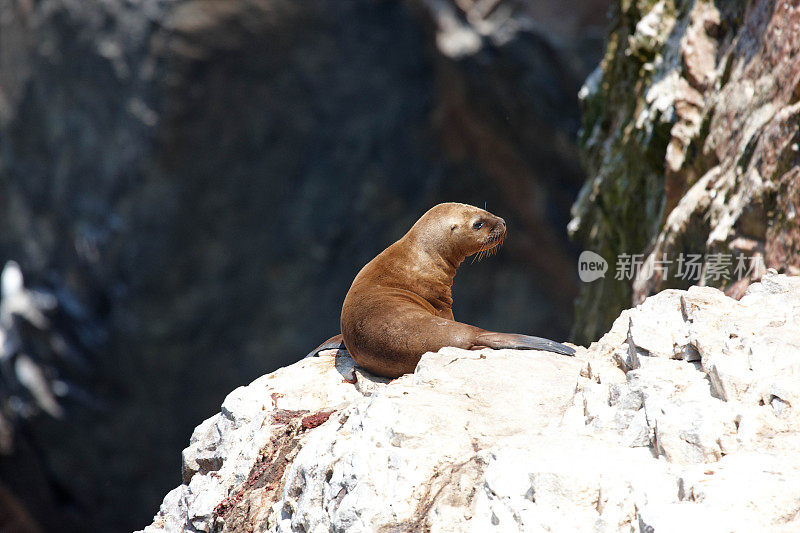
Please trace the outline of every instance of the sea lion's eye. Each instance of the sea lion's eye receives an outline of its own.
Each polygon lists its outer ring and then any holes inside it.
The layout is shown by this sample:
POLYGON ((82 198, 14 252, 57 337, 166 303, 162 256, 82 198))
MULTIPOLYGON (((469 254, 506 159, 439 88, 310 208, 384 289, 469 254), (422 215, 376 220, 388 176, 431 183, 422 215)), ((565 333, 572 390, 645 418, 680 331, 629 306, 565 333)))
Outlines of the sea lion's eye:
POLYGON ((473 225, 473 229, 478 230, 482 228, 484 224, 483 221, 476 221, 473 225))

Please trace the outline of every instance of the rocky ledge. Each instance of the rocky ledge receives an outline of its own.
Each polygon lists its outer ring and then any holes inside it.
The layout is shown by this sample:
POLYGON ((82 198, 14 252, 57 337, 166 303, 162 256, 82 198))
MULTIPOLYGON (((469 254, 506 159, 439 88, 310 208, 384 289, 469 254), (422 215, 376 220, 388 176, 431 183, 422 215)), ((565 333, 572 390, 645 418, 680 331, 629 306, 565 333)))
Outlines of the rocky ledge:
POLYGON ((445 349, 424 355, 415 373, 390 382, 361 372, 347 356, 323 356, 298 362, 232 391, 218 413, 197 427, 183 455, 183 484, 169 492, 148 531, 529 531, 797 531, 800 527, 800 278, 769 273, 739 301, 715 289, 666 290, 623 312, 606 335, 573 358, 538 352, 445 349))

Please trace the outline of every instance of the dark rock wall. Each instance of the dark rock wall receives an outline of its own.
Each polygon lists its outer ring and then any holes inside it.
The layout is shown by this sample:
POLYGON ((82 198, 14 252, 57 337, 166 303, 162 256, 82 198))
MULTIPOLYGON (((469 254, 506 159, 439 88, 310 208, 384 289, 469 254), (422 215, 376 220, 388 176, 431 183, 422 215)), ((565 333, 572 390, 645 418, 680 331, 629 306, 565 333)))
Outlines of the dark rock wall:
POLYGON ((589 177, 574 207, 570 229, 577 239, 610 262, 610 272, 605 278, 582 286, 577 303, 573 337, 580 342, 590 342, 604 332, 620 311, 663 289, 697 284, 723 287, 730 295, 741 296, 749 283, 760 278, 766 267, 794 274, 800 273, 800 247, 798 129, 800 82, 800 11, 796 3, 775 1, 624 0, 614 3, 608 44, 601 65, 586 83, 583 95, 582 155, 589 177), (619 254, 641 254, 642 267, 639 279, 615 279, 615 263, 619 254), (681 254, 702 256, 700 275, 689 279, 676 276, 681 254), (737 274, 740 255, 744 269, 737 274))
POLYGON ((81 379, 98 400, 93 406, 65 399, 66 419, 40 417, 20 424, 15 454, 0 460, 0 477, 48 530, 130 530, 148 522, 165 491, 179 478, 179 453, 194 426, 213 412, 230 389, 298 358, 338 329, 339 305, 360 266, 400 235, 433 203, 452 200, 484 205, 509 220, 510 237, 497 257, 462 268, 455 285, 456 317, 488 328, 566 338, 576 286, 573 250, 564 233, 568 208, 583 179, 574 140, 579 124, 576 91, 599 55, 606 2, 501 2, 489 12, 473 12, 478 3, 303 0, 209 0, 114 2, 75 0, 6 0, 0 6, 0 261, 18 260, 29 284, 51 289, 70 310, 91 351, 92 371, 81 379), (453 22, 470 37, 467 49, 446 46, 453 22))

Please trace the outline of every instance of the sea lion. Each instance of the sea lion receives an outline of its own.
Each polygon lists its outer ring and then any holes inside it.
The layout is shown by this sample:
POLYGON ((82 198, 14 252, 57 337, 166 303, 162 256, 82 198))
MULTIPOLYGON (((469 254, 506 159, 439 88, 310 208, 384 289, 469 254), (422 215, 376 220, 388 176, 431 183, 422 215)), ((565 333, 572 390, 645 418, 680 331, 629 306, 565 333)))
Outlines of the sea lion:
POLYGON ((481 257, 495 251, 506 237, 506 225, 503 219, 477 207, 456 203, 442 203, 428 210, 402 238, 387 248, 365 266, 355 278, 344 300, 341 315, 341 334, 330 339, 311 352, 309 357, 324 349, 346 349, 358 365, 377 375, 394 378, 414 371, 423 353, 451 346, 466 349, 494 348, 533 349, 574 356, 573 348, 550 340, 526 335, 493 332, 455 321, 452 310, 451 286, 458 267, 466 257, 476 254, 481 257))

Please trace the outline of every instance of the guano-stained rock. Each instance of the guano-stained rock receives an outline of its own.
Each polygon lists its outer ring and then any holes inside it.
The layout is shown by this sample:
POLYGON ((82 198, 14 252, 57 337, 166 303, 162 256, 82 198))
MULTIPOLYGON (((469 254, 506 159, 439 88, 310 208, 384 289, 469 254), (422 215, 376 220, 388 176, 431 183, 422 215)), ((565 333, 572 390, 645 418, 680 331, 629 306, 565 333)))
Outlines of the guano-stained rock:
POLYGON ((729 295, 740 295, 769 268, 792 274, 800 274, 800 150, 800 103, 796 102, 800 83, 800 6, 795 2, 768 0, 756 2, 711 2, 704 0, 618 0, 613 4, 605 57, 579 93, 583 105, 582 158, 589 176, 573 206, 570 233, 586 247, 614 265, 623 254, 640 256, 639 276, 610 276, 581 286, 572 337, 580 343, 595 340, 624 308, 664 289, 702 285, 724 288, 729 295), (696 255, 700 269, 679 273, 678 261, 696 255))
POLYGON ((354 375, 345 355, 328 355, 301 361, 231 392, 217 415, 198 426, 183 456, 184 483, 168 494, 148 531, 365 531, 388 530, 472 531, 670 531, 684 529, 715 531, 795 531, 800 525, 800 287, 800 278, 769 273, 738 302, 713 288, 665 291, 624 312, 604 337, 572 358, 539 352, 444 349, 424 355, 415 373, 390 382, 355 370, 356 384, 345 382, 354 375), (616 353, 637 352, 638 368, 630 369, 616 353))

